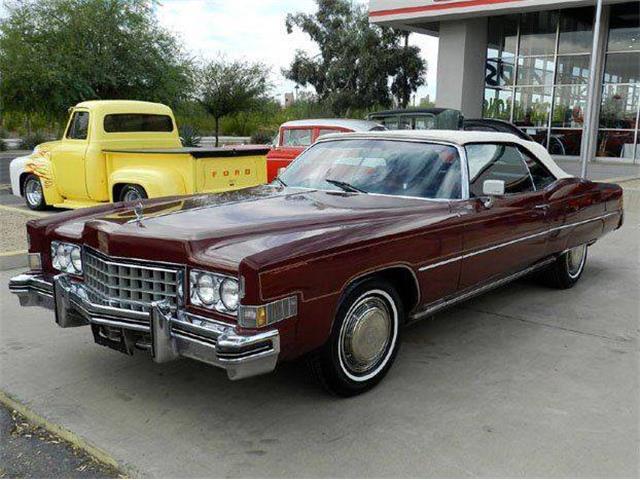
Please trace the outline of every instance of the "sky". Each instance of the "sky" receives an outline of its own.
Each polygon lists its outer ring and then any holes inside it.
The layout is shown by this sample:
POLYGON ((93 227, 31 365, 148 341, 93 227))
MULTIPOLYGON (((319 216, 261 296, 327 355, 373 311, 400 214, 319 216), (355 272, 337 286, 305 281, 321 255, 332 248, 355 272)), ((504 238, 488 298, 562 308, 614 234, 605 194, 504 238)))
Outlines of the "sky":
MULTIPOLYGON (((221 54, 231 59, 245 59, 253 61, 260 61, 271 66, 274 85, 274 94, 281 102, 285 92, 293 91, 295 85, 282 76, 281 69, 289 66, 297 49, 302 49, 312 54, 319 52, 312 41, 298 30, 291 34, 286 34, 285 21, 287 13, 301 12, 312 13, 317 9, 314 0, 162 0, 155 10, 161 24, 181 37, 187 50, 193 54, 207 58, 214 58, 221 54)), ((428 95, 434 100, 435 94, 438 39, 427 35, 411 34, 409 43, 420 47, 423 56, 428 64, 427 85, 420 88, 417 94, 418 100, 428 95)))

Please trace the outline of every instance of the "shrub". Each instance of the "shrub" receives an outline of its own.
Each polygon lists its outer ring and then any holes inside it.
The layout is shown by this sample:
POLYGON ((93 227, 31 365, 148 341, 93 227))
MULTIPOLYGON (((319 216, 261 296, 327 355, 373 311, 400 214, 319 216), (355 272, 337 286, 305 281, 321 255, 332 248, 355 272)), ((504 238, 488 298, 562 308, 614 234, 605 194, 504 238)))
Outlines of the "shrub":
POLYGON ((274 138, 277 134, 277 130, 272 129, 268 128, 260 128, 251 135, 251 144, 257 144, 268 145, 272 143, 274 138))
POLYGON ((42 131, 37 130, 26 135, 25 136, 22 141, 22 147, 29 150, 33 149, 38 145, 47 141, 48 139, 42 131))
POLYGON ((200 143, 201 139, 200 130, 196 127, 188 124, 180 127, 179 129, 181 141, 184 147, 198 147, 200 143))

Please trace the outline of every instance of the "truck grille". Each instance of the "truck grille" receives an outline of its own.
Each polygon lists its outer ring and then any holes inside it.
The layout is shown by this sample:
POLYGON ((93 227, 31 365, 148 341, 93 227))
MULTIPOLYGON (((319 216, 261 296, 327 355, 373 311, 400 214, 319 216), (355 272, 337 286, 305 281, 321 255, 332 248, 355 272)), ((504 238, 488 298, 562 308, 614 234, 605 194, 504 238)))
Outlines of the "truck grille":
MULTIPOLYGON (((136 311, 149 311, 151 302, 166 300, 173 306, 177 306, 179 301, 180 287, 183 277, 182 270, 178 268, 172 268, 164 266, 146 265, 111 260, 86 248, 83 263, 85 285, 105 304, 113 307, 136 311)), ((95 301, 95 297, 90 300, 95 301)))

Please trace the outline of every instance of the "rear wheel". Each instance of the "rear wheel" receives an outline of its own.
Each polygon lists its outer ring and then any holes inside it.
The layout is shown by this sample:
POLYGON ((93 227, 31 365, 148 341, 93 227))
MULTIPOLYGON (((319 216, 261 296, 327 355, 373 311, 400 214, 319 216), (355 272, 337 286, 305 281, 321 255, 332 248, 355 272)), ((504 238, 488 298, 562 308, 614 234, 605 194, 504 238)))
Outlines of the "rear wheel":
POLYGON ((311 366, 323 386, 332 393, 347 397, 365 392, 381 381, 391 367, 399 349, 401 329, 404 317, 403 305, 396 291, 391 284, 382 280, 369 280, 354 287, 345 295, 338 310, 330 338, 320 351, 311 358, 311 366))
POLYGON ((119 199, 117 200, 124 202, 130 202, 142 200, 148 198, 146 191, 141 186, 132 184, 124 185, 120 191, 119 199))
POLYGON ((587 244, 572 248, 560 255, 553 264, 541 273, 541 277, 544 283, 555 288, 564 289, 572 288, 579 280, 584 270, 587 258, 587 244))
POLYGON ((27 207, 33 210, 43 210, 47 207, 45 200, 42 185, 40 180, 35 174, 30 174, 25 177, 23 184, 23 193, 27 207))

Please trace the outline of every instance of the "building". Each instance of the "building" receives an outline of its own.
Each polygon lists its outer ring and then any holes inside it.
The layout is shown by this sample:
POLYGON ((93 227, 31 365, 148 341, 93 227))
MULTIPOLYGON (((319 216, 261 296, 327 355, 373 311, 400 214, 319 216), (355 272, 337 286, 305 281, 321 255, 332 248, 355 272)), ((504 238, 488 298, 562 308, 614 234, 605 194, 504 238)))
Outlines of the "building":
POLYGON ((640 164, 639 130, 640 112, 640 1, 603 0, 600 8, 593 0, 370 0, 369 12, 370 22, 439 37, 438 75, 436 106, 461 109, 467 118, 484 117, 508 120, 520 127, 558 156, 593 158, 640 164))

